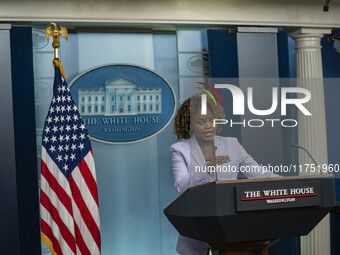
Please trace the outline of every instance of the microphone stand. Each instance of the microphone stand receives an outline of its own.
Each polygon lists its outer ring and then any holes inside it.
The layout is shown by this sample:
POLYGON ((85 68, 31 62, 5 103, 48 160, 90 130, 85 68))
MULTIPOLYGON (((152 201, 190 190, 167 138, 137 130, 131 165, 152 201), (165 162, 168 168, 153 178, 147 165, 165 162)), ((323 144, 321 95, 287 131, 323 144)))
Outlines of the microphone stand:
MULTIPOLYGON (((296 148, 304 150, 312 160, 316 167, 317 167, 319 166, 314 159, 307 149, 306 149, 303 147, 296 144, 291 144, 291 146, 296 148)), ((325 174, 323 173, 325 172, 321 171, 322 174, 325 174)))

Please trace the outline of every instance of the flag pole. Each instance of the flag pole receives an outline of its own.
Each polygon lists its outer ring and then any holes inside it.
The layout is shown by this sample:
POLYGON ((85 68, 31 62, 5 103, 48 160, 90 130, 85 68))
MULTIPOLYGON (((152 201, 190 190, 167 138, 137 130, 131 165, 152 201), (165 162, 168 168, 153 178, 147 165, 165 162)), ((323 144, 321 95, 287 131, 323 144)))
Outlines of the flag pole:
POLYGON ((54 58, 55 60, 59 60, 59 49, 60 45, 59 38, 60 35, 64 37, 67 41, 68 39, 68 32, 65 26, 61 25, 59 30, 58 27, 55 22, 50 22, 51 25, 48 25, 45 30, 46 36, 46 40, 48 41, 50 36, 54 37, 53 38, 52 47, 53 45, 54 51, 54 58), (52 28, 52 24, 53 26, 55 28, 52 28))

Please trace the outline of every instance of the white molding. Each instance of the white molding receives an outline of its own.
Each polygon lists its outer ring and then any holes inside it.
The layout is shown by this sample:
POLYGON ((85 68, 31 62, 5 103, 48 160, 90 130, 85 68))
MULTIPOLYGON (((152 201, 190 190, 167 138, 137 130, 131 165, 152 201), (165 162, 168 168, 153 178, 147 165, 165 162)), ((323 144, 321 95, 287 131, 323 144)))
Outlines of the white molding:
POLYGON ((278 28, 268 27, 237 27, 237 32, 242 33, 278 33, 278 28))
POLYGON ((289 36, 294 37, 298 36, 302 36, 306 35, 306 36, 310 37, 310 35, 322 35, 322 37, 326 34, 331 34, 331 28, 325 28, 307 27, 302 27, 297 29, 289 31, 289 36))
POLYGON ((0 30, 10 30, 11 28, 11 24, 0 24, 0 30))
POLYGON ((332 1, 329 7, 329 12, 323 12, 324 1, 316 0, 271 0, 245 0, 241 1, 233 0, 213 0, 209 1, 201 0, 191 1, 193 0, 172 0, 164 1, 152 0, 148 1, 136 0, 123 1, 115 0, 110 1, 104 0, 93 0, 71 1, 62 0, 57 3, 51 0, 40 1, 34 0, 26 0, 19 3, 15 1, 1 1, 0 16, 0 21, 11 22, 29 22, 44 25, 49 21, 53 21, 69 25, 93 25, 97 26, 146 25, 164 24, 211 25, 274 26, 297 27, 315 27, 340 28, 340 22, 339 16, 340 10, 340 3, 332 1))

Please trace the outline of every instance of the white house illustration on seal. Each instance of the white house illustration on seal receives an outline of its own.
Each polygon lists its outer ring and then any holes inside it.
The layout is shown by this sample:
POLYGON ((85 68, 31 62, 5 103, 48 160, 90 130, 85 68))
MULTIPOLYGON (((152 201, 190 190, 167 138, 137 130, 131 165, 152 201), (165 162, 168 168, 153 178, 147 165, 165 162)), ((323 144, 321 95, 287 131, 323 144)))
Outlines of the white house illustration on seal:
POLYGON ((145 88, 137 87, 137 84, 126 79, 122 78, 118 78, 117 80, 105 81, 103 85, 97 90, 78 90, 78 108, 82 115, 103 115, 107 116, 124 115, 151 114, 160 114, 162 111, 162 105, 161 96, 162 88, 145 88))

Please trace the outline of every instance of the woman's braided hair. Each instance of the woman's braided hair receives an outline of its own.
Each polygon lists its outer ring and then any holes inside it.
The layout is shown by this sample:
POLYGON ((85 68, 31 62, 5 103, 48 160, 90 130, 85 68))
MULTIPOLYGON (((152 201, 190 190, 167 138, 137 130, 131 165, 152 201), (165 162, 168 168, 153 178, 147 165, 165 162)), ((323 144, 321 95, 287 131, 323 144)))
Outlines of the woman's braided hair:
MULTIPOLYGON (((190 115, 198 113, 201 111, 201 94, 196 94, 189 98, 184 101, 180 106, 177 111, 177 113, 175 118, 173 130, 176 135, 178 139, 188 139, 191 137, 190 126, 190 115)), ((207 112, 211 114, 214 119, 224 119, 225 115, 222 107, 218 104, 215 105, 215 102, 211 98, 207 96, 207 112)), ((218 125, 217 128, 217 132, 220 132, 222 130, 222 126, 218 125)))

